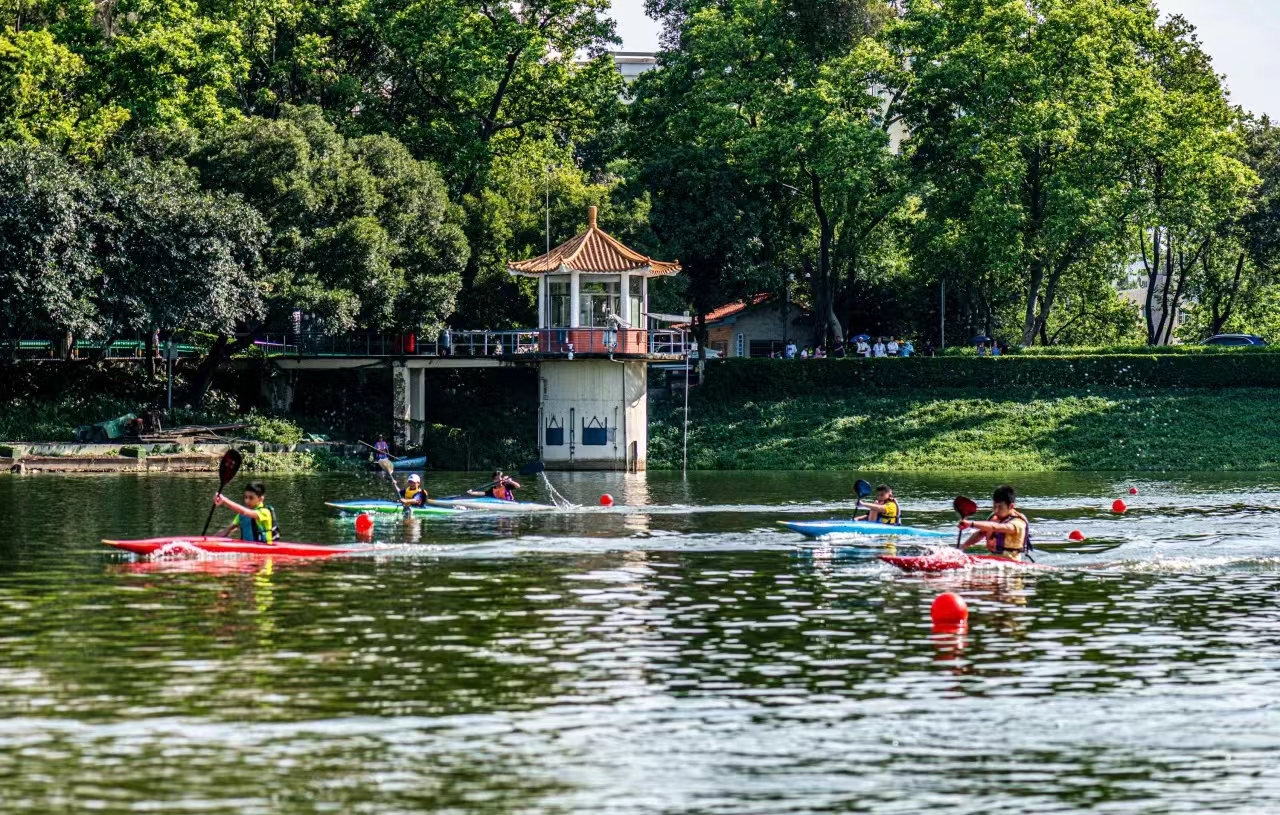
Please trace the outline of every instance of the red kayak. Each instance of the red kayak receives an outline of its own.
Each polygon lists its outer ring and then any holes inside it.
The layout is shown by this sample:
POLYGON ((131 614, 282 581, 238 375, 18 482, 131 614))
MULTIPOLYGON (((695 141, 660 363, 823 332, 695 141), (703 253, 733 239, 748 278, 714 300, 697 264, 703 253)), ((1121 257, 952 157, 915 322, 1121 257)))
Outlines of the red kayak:
POLYGON ((167 547, 180 551, 183 547, 208 553, 290 557, 328 557, 370 551, 370 547, 346 548, 300 543, 279 542, 269 545, 263 543, 223 537, 193 536, 167 536, 155 538, 136 540, 104 540, 104 544, 142 555, 149 555, 167 547))
POLYGON ((906 572, 915 573, 935 573, 954 570, 969 569, 1007 569, 1018 570, 1051 568, 1027 561, 1014 561, 1004 557, 993 555, 972 555, 954 552, 945 554, 936 554, 920 556, 880 556, 879 559, 906 572))

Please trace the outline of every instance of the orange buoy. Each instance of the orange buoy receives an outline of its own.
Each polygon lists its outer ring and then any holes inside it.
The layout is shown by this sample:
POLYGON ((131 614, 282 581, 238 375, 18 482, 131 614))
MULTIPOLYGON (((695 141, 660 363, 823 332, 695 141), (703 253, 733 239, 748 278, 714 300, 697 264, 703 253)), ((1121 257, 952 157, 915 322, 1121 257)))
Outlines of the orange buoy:
POLYGON ((599 503, 601 506, 608 507, 614 505, 614 500, 611 495, 606 493, 601 495, 599 499, 599 503))
POLYGON ((1116 499, 1112 504, 1111 508, 1114 513, 1121 514, 1125 513, 1128 507, 1122 499, 1116 499))
POLYGON ((1085 535, 1079 530, 1074 530, 1069 533, 1068 539, 1074 542, 1080 542, 1086 540, 1085 535))
POLYGON ((1137 495, 1139 492, 1137 488, 1135 487, 1130 487, 1129 492, 1130 495, 1137 495))
POLYGON ((947 592, 937 596, 931 605, 930 614, 932 622, 938 626, 954 626, 964 623, 968 616, 968 609, 965 600, 955 593, 947 592))
POLYGON ((374 524, 372 516, 367 513, 362 513, 356 516, 355 523, 356 532, 361 535, 367 535, 373 530, 374 524))

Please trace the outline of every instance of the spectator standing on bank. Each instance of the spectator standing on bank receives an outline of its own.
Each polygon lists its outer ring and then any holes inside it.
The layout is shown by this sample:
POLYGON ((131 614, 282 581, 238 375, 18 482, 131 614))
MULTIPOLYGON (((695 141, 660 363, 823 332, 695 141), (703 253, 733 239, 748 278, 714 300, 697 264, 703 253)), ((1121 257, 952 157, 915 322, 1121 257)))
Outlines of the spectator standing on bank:
POLYGON ((883 338, 879 338, 873 347, 872 351, 874 358, 882 358, 886 356, 886 347, 883 338))
POLYGON ((936 356, 936 349, 933 343, 931 341, 926 344, 924 355, 929 358, 932 358, 936 356))
POLYGON ((793 340, 788 339, 784 351, 784 359, 795 359, 797 354, 797 347, 793 340))
POLYGON ((976 350, 976 355, 979 357, 983 357, 987 356, 987 347, 986 343, 979 343, 976 350))
POLYGON ((899 344, 893 336, 890 336, 886 348, 887 352, 889 356, 898 356, 900 351, 899 344))
POLYGON ((913 344, 910 340, 904 340, 900 353, 903 358, 907 358, 913 355, 915 351, 913 344))

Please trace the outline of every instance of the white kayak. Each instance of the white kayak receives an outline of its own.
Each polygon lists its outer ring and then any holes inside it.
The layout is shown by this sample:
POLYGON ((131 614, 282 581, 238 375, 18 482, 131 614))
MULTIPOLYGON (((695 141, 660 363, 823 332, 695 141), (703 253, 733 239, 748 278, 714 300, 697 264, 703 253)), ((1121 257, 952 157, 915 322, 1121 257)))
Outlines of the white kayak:
POLYGON ((485 497, 460 496, 451 498, 427 499, 430 505, 443 507, 462 508, 487 512, 521 513, 554 511, 558 508, 552 505, 518 501, 508 501, 485 496, 485 497))

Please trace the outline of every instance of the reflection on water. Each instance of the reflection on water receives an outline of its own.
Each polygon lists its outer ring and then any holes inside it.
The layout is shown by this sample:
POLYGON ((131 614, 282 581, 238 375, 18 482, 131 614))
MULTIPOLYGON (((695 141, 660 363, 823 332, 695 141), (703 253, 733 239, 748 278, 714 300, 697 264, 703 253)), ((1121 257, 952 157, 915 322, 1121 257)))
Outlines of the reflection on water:
MULTIPOLYGON (((928 577, 899 575, 873 559, 882 548, 850 542, 805 542, 775 525, 777 518, 850 512, 847 475, 733 473, 695 476, 552 475, 559 489, 583 510, 546 516, 378 520, 374 555, 315 562, 227 559, 145 562, 108 552, 96 542, 105 535, 140 537, 199 528, 212 490, 208 477, 0 477, 0 513, 9 534, 0 540, 0 811, 280 813, 493 812, 561 813, 1024 812, 1268 812, 1280 789, 1273 756, 1280 747, 1280 558, 1280 479, 1267 476, 1185 476, 1136 484, 1110 475, 1018 477, 1038 538, 1062 541, 1078 527, 1091 541, 1042 553, 1054 570, 1008 575, 957 572, 928 577), (928 623, 928 604, 942 590, 963 593, 972 611, 968 632, 935 634, 928 623), (1121 517, 1106 509, 1122 493, 1132 509, 1121 517), (596 508, 602 491, 626 506, 596 508)), ((290 540, 353 542, 353 520, 325 513, 324 500, 379 495, 386 483, 350 476, 271 478, 269 494, 290 540)), ((955 492, 982 496, 1000 478, 963 475, 896 479, 912 523, 942 527, 955 492)), ((428 486, 441 495, 474 485, 475 476, 434 476, 428 486)))

